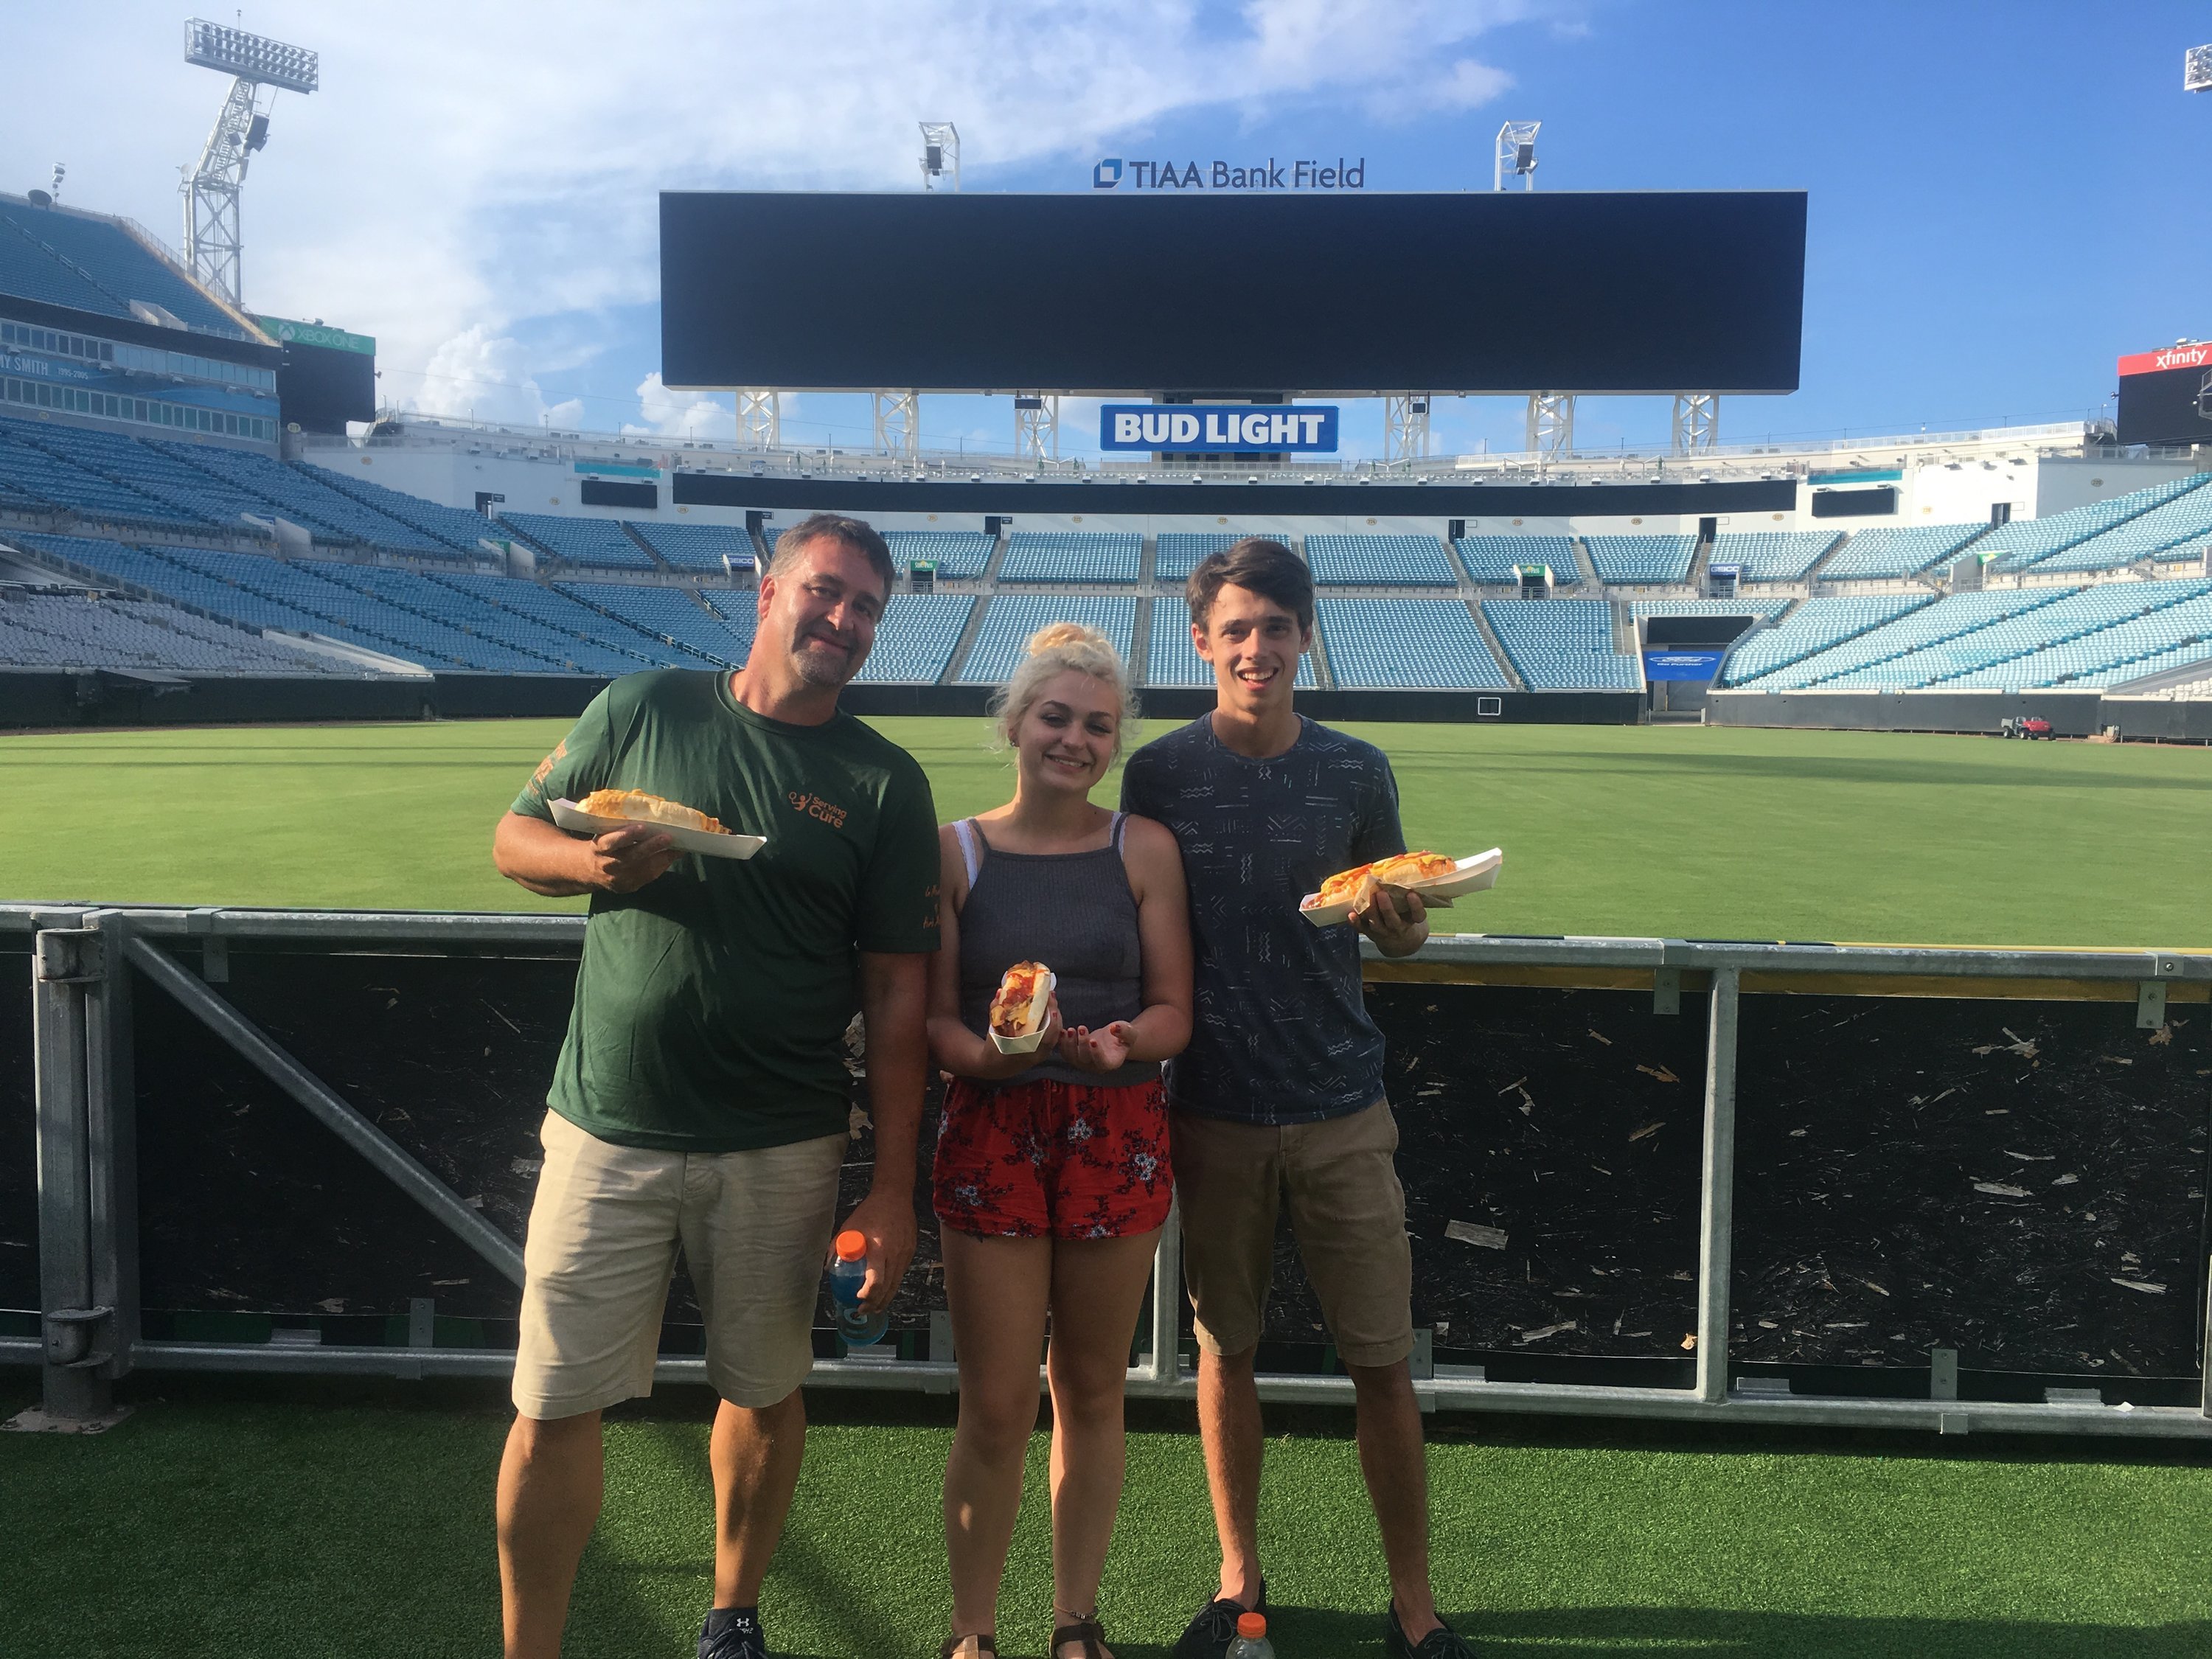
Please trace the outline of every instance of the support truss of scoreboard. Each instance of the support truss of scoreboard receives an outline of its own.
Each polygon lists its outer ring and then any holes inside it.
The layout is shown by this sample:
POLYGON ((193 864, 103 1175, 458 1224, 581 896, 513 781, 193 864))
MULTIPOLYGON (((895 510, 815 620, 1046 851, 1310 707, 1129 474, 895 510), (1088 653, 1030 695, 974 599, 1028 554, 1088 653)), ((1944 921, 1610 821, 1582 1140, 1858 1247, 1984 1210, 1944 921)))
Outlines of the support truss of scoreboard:
MULTIPOLYGON (((0 1360, 41 1366, 49 1416, 93 1420, 109 1410, 112 1382, 138 1369, 501 1376, 512 1369, 512 1352, 437 1346, 428 1316, 416 1320, 405 1346, 147 1340, 141 1334, 133 997, 169 999, 507 1280, 521 1283, 520 1244, 238 1008, 222 991, 232 949, 413 957, 563 958, 580 949, 582 917, 109 908, 0 904, 0 943, 30 945, 41 1336, 0 1340, 0 1360)), ((1730 1286, 1738 1191, 1736 1107, 1740 1002, 1745 994, 2133 1004, 2135 1028, 2159 1039, 2169 1006, 2212 1001, 2212 953, 1974 950, 1605 938, 1498 938, 1439 936, 1411 960, 1367 963, 1370 981, 1648 990, 1655 1014, 1674 1014, 1702 998, 1705 1028, 1693 1379, 1686 1388, 1492 1381, 1414 1353, 1415 1388, 1425 1410, 1552 1413, 1616 1417, 2126 1436, 2212 1437, 2212 1358, 2198 1326, 2204 1393, 2197 1405, 2114 1406, 2061 1389, 2041 1402, 1958 1399, 1955 1355, 1937 1349, 1925 1400, 1796 1394, 1731 1364, 1730 1286)), ((1193 1398, 1196 1380, 1179 1336, 1180 1295, 1157 1294, 1127 1378, 1138 1396, 1193 1398)), ((947 1392, 957 1387, 957 1364, 934 1358, 817 1360, 811 1386, 947 1392)), ((1284 1401, 1349 1402, 1346 1376, 1262 1373, 1261 1396, 1284 1401)), ((1171 1215, 1158 1243, 1154 1286, 1174 1287, 1180 1278, 1179 1224, 1171 1215)), ((705 1382, 702 1359, 664 1355, 655 1374, 665 1382, 705 1382)), ((2204 1298, 2209 1271, 2188 1292, 2204 1298)))

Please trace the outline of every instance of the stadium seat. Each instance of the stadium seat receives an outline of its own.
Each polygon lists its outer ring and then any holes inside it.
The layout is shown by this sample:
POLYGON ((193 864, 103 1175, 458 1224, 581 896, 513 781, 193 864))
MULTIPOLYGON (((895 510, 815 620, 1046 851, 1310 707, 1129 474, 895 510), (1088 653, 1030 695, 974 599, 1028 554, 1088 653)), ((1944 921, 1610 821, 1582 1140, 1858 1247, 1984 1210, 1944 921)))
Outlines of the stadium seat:
POLYGON ((1141 535, 1115 532, 1017 532, 1012 534, 998 574, 1000 581, 1128 584, 1139 577, 1142 547, 1141 535))
POLYGON ((908 570, 915 562, 932 562, 939 578, 968 580, 983 575, 996 546, 994 538, 976 532, 884 532, 896 565, 908 570))
POLYGON ((1717 536, 1709 556, 1709 565, 1736 565, 1743 582, 1766 583, 1799 580, 1838 540, 1838 532, 1828 531, 1796 532, 1722 532, 1717 536))
POLYGON ((651 555, 626 535, 621 521, 532 514, 501 514, 499 523, 559 562, 584 568, 654 571, 659 568, 651 555))
POLYGON ((1880 527, 1855 532, 1819 572, 1818 580, 1824 582, 1860 580, 1902 580, 1941 563, 1982 535, 1988 526, 1979 524, 1943 524, 1896 527, 1880 527))
POLYGON ((2010 622, 1968 635, 1948 647, 1920 653, 1899 665, 1922 672, 1922 682, 1951 689, 2024 689, 2084 681, 2212 635, 2212 581, 2199 580, 2108 583, 2087 587, 2010 622))
POLYGON ((1286 534, 1229 530, 1201 532, 1161 532, 1156 538, 1154 574, 1156 580, 1164 582, 1180 582, 1185 580, 1200 561, 1215 551, 1222 551, 1255 534, 1265 534, 1289 546, 1291 538, 1286 534))
POLYGON ((334 467, 314 466, 308 475, 315 483, 325 484, 374 511, 408 526, 445 547, 471 556, 478 553, 480 542, 495 532, 495 525, 483 514, 449 507, 384 486, 365 477, 334 467))
POLYGON ((67 459, 59 452, 63 444, 27 441, 29 423, 0 421, 0 483, 24 506, 46 509, 65 508, 84 519, 102 523, 205 531, 216 522, 206 513, 175 499, 167 499, 67 459))
POLYGON ((1771 629, 1750 631, 1739 638, 1723 666, 1722 683, 1725 684, 1765 684, 1765 677, 1932 602, 1933 595, 1918 593, 1847 598, 1820 598, 1805 601, 1771 629))
POLYGON ((2206 542, 2212 541, 2212 490, 2203 487, 2212 477, 2200 475, 2199 485, 2142 514, 2034 562, 2033 568, 2039 576, 2055 572, 2088 572, 2118 569, 2144 560, 2155 560, 2178 551, 2193 552, 2199 559, 2206 542))
POLYGON ((1370 688, 1510 690, 1512 683, 1497 662, 1466 605, 1457 600, 1323 598, 1316 603, 1316 623, 1327 649, 1333 682, 1341 689, 1370 688))
POLYGON ((1787 610, 1790 602, 1786 599, 1696 599, 1641 600, 1632 602, 1632 615, 1638 620, 1658 616, 1712 616, 1777 618, 1787 610))
POLYGON ((1001 594, 990 599, 981 628, 955 683, 971 684, 1002 684, 1012 674, 1032 635, 1051 622, 1072 621, 1095 628, 1106 634, 1126 660, 1129 655, 1135 623, 1135 599, 1121 597, 1001 594))
POLYGON ((88 593, 70 595, 0 592, 0 662, 17 668, 138 670, 188 676, 358 677, 364 672, 155 601, 88 593))
POLYGON ((1611 604, 1601 600, 1483 600, 1482 611, 1522 680, 1530 690, 1641 690, 1643 683, 1640 660, 1614 650, 1611 604))
POLYGON ((1669 583, 1686 580, 1695 554, 1697 538, 1686 535, 1585 535, 1581 538, 1601 581, 1613 585, 1669 583))
POLYGON ((1879 687, 1899 684, 1893 674, 1875 671, 1923 648, 1967 634, 2064 597, 2069 589, 1991 590, 1946 596, 1766 675, 1758 683, 1763 690, 1787 690, 1813 685, 1879 687))
POLYGON ((901 593, 892 595, 878 628, 872 650, 856 678, 858 683, 932 684, 940 679, 978 599, 969 594, 901 593))
POLYGON ((652 640, 682 647, 716 666, 732 668, 744 665, 756 625, 750 594, 744 595, 745 605, 731 604, 727 611, 705 610, 685 592, 677 588, 582 580, 561 580, 555 587, 625 628, 652 640))
POLYGON ((1317 586, 1456 587, 1458 578, 1439 538, 1410 535, 1350 535, 1316 534, 1304 537, 1305 553, 1317 586))
POLYGON ((1995 554, 1994 568, 2008 573, 2039 567, 2053 555, 2074 547, 2201 487, 2207 481, 2204 476, 2193 474, 2049 517, 2014 521, 1991 530, 1977 545, 1977 553, 1995 554))
POLYGON ((246 330, 170 263, 114 220, 25 204, 0 204, 0 292, 125 320, 135 318, 129 301, 140 301, 161 306, 191 331, 240 341, 250 337, 246 330))
POLYGON ((1580 570, 1570 537, 1545 535, 1519 536, 1463 536, 1453 544, 1473 581, 1492 585, 1517 583, 1517 566, 1542 565, 1550 568, 1556 586, 1573 586, 1580 583, 1580 570))
POLYGON ((458 557, 455 548, 345 494, 324 479, 325 469, 292 466, 267 455, 216 445, 169 440, 147 440, 143 441, 167 456, 262 497, 269 505, 262 511, 301 525, 319 540, 354 542, 447 560, 458 557))
POLYGON ((730 526, 653 523, 640 521, 623 521, 631 536, 646 543, 666 564, 679 571, 721 577, 736 570, 754 568, 759 561, 754 542, 742 528, 730 526))

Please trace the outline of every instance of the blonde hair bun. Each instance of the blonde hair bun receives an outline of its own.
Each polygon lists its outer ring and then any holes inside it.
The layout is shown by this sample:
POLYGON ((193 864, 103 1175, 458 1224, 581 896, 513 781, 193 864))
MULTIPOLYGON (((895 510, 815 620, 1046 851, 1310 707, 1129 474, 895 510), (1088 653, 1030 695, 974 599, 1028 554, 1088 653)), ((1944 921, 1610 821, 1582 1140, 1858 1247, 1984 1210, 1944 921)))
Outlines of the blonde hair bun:
POLYGON ((1109 639, 1097 629, 1070 621, 1051 623, 1036 632, 1026 643, 1024 655, 1033 658, 1071 647, 1087 647, 1113 653, 1114 647, 1109 639))
POLYGON ((1030 636, 1009 681, 993 696, 991 707, 1001 741, 1008 741, 1045 686, 1055 675, 1070 671, 1085 674, 1112 688, 1121 708, 1120 724, 1124 733, 1138 719, 1136 699, 1128 671, 1112 639, 1097 629, 1071 620, 1048 623, 1030 636))

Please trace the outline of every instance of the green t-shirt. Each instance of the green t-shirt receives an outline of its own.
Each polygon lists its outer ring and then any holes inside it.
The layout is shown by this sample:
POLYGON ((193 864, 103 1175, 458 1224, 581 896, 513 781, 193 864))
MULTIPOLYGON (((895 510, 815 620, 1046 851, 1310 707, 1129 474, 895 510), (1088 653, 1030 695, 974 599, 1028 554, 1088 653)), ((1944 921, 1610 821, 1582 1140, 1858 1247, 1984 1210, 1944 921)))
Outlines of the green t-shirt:
POLYGON ((621 1146, 715 1153, 787 1144, 845 1129, 848 1081, 840 1041, 859 1005, 859 952, 921 952, 937 949, 939 866, 933 805, 927 778, 911 756, 847 714, 814 727, 772 721, 737 702, 724 672, 668 670, 623 677, 603 690, 513 803, 514 812, 550 821, 550 802, 604 787, 641 788, 708 812, 733 831, 765 836, 767 843, 748 861, 683 854, 663 875, 629 895, 593 894, 570 1022, 549 1098, 550 1108, 596 1137, 621 1146))

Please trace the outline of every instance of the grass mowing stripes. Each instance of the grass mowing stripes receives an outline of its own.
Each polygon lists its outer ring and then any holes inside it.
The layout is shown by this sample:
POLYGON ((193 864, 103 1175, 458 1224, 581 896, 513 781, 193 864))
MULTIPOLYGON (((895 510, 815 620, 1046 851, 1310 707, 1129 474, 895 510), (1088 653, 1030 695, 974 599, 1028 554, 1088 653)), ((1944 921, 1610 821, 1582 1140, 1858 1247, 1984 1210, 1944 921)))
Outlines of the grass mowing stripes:
MULTIPOLYGON (((1837 1435, 1773 1442, 1443 1418, 1431 1454, 1437 1587, 1446 1612, 1492 1652, 1536 1656, 1693 1652, 1800 1658, 2183 1659, 2212 1651, 2212 1589, 2200 1568, 2212 1507, 2201 1449, 1932 1448, 1837 1435)), ((489 1505, 506 1413, 494 1394, 438 1388, 140 1380, 140 1413, 100 1438, 0 1437, 0 1609, 12 1653, 438 1659, 495 1650, 497 1598, 489 1505)), ((763 1601, 777 1654, 824 1659, 934 1651, 949 1600, 936 1494, 950 1433, 923 1408, 885 1401, 876 1422, 842 1399, 811 1432, 799 1497, 763 1601)), ((683 1389, 610 1425, 606 1508, 579 1582, 567 1650, 573 1659, 686 1655, 709 1595, 710 1533, 703 1392, 683 1389)), ((1383 1568, 1341 1415, 1273 1413, 1261 1521, 1279 1652, 1315 1659, 1377 1655, 1383 1568)), ((1194 1436, 1153 1426, 1131 1435, 1129 1485, 1101 1604, 1119 1656, 1160 1656, 1212 1585, 1211 1526, 1194 1436)), ((1042 1656, 1051 1611, 1042 1435, 1000 1609, 1001 1652, 1042 1656)))
MULTIPOLYGON (((1466 931, 2171 948, 2212 947, 2212 869, 2200 855, 2201 826, 2212 820, 2212 750, 2010 742, 1969 737, 1692 727, 1352 725, 1393 757, 1410 843, 1464 854, 1499 844, 1508 855, 1500 885, 1446 919, 1466 931)), ((331 727, 100 732, 0 737, 0 897, 210 904, 487 910, 543 908, 490 870, 490 826, 565 723, 520 720, 331 727)), ((981 720, 912 718, 873 721, 923 762, 946 819, 995 805, 1010 793, 1009 773, 981 720)))

